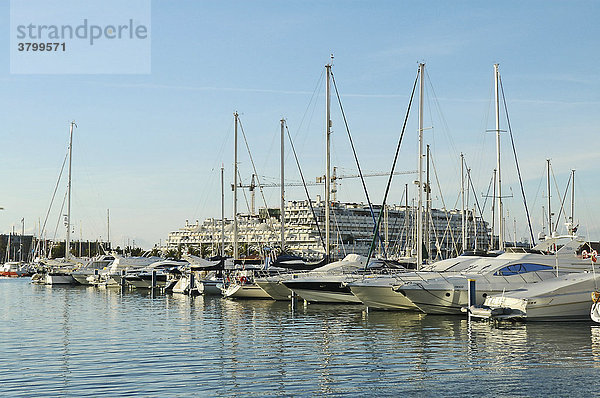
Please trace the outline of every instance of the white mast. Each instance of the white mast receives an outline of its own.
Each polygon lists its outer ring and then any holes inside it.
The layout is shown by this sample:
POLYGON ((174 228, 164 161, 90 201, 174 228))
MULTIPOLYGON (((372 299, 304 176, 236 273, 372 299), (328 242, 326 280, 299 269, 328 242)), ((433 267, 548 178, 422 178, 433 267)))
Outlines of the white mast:
POLYGON ((553 233, 552 215, 551 208, 551 198, 550 177, 550 167, 551 167, 550 163, 550 159, 547 159, 547 193, 548 197, 547 200, 548 210, 547 208, 548 214, 548 221, 549 233, 549 237, 551 237, 553 233))
POLYGON ((575 171, 573 168, 572 173, 572 182, 571 203, 571 223, 570 227, 571 229, 570 234, 575 234, 574 227, 575 229, 574 218, 574 209, 575 189, 575 171))
POLYGON ((237 154, 238 118, 238 114, 236 111, 234 114, 235 123, 234 134, 234 188, 233 219, 234 223, 233 224, 234 229, 233 234, 233 255, 234 261, 238 259, 238 231, 237 208, 237 185, 238 187, 237 179, 238 167, 237 158, 237 154))
POLYGON ((465 205, 464 174, 464 156, 461 152, 460 158, 461 156, 461 203, 462 201, 461 207, 462 229, 462 251, 463 253, 467 250, 466 234, 467 236, 466 229, 466 222, 465 205))
POLYGON ((20 244, 19 253, 20 251, 19 262, 22 263, 23 263, 23 248, 24 230, 24 219, 23 217, 21 221, 22 225, 22 228, 20 240, 20 244))
POLYGON ((224 248, 225 236, 225 232, 224 228, 225 228, 224 205, 224 165, 222 165, 221 170, 221 253, 220 251, 222 259, 224 258, 225 254, 224 248))
POLYGON ((499 92, 499 77, 498 64, 494 64, 495 88, 495 103, 496 135, 497 157, 497 190, 498 216, 499 238, 499 250, 504 250, 504 235, 503 212, 502 200, 501 181, 501 167, 500 152, 501 148, 500 143, 500 137, 499 92))
POLYGON ((325 180, 326 178, 325 191, 325 227, 326 255, 329 260, 330 256, 330 208, 331 204, 330 201, 331 179, 330 170, 331 172, 330 157, 330 137, 331 131, 330 98, 331 63, 325 66, 326 68, 326 173, 325 180))
POLYGON ((418 164, 418 193, 417 216, 417 269, 419 270, 423 262, 423 255, 422 251, 423 245, 423 231, 422 222, 423 214, 422 216, 423 186, 423 141, 423 106, 424 98, 423 100, 424 88, 424 72, 425 64, 420 62, 419 67, 420 82, 419 115, 419 141, 418 164))
POLYGON ((72 165, 72 148, 73 126, 77 127, 74 121, 70 123, 70 132, 69 155, 68 182, 67 205, 67 216, 66 225, 67 231, 66 231, 65 254, 65 260, 68 260, 70 257, 70 232, 71 224, 70 226, 71 210, 71 187, 72 165))
POLYGON ((108 208, 107 211, 107 247, 108 245, 107 249, 110 248, 110 212, 108 208))
POLYGON ((281 194, 280 210, 281 236, 281 253, 283 254, 285 251, 285 199, 284 176, 284 127, 285 119, 280 119, 281 125, 281 159, 280 172, 281 194))
POLYGON ((432 257, 431 252, 431 240, 430 233, 431 228, 430 224, 431 216, 431 195, 430 172, 430 147, 428 144, 426 147, 426 180, 425 184, 426 200, 425 212, 424 233, 425 245, 427 252, 428 258, 431 262, 432 257))

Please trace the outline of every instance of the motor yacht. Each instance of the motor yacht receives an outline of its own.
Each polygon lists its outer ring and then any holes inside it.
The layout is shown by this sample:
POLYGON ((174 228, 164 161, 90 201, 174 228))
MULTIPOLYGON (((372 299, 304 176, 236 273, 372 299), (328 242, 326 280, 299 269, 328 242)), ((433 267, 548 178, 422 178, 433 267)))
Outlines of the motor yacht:
POLYGON ((590 269, 590 260, 584 259, 576 254, 576 250, 586 242, 571 235, 559 237, 548 238, 532 249, 508 247, 504 253, 494 258, 482 258, 473 262, 461 272, 446 276, 442 273, 438 277, 425 280, 404 280, 393 288, 402 294, 422 311, 429 314, 461 314, 461 307, 466 307, 468 303, 468 279, 476 280, 476 290, 475 305, 481 305, 488 296, 501 294, 506 291, 522 288, 528 285, 571 273, 578 272, 583 272, 590 269), (556 251, 550 251, 561 239, 568 239, 567 243, 556 251))

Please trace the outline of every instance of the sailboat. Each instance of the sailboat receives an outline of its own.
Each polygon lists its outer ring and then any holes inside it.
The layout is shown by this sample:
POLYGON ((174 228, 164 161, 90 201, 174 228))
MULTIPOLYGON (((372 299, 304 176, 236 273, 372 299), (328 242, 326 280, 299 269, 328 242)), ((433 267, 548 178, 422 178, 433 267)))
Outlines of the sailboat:
POLYGON ((71 213, 71 185, 72 163, 72 148, 73 128, 77 126, 74 121, 70 123, 69 159, 68 175, 67 198, 66 231, 65 250, 65 255, 63 259, 50 260, 44 261, 45 264, 48 268, 43 282, 48 285, 63 284, 72 284, 76 282, 71 273, 77 266, 77 262, 71 258, 70 247, 71 213))
MULTIPOLYGON (((233 298, 265 298, 267 299, 272 298, 254 282, 254 270, 250 268, 245 264, 242 270, 235 270, 227 275, 220 286, 223 296, 233 298)), ((239 256, 238 239, 237 195, 238 181, 238 147, 237 149, 239 116, 237 112, 234 112, 234 179, 233 190, 234 194, 233 207, 233 260, 234 266, 240 260, 239 256)), ((260 266, 255 269, 261 269, 260 266)))

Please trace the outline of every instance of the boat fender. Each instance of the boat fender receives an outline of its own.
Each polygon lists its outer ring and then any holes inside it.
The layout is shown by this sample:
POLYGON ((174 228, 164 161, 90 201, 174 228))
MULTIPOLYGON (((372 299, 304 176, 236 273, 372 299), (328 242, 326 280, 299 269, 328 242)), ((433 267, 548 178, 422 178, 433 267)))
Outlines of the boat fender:
POLYGON ((589 258, 588 253, 586 250, 583 250, 581 254, 582 254, 582 258, 585 259, 589 258))
POLYGON ((240 282, 241 284, 245 284, 247 281, 247 280, 246 276, 241 276, 240 278, 240 282))
POLYGON ((594 261, 594 264, 597 260, 597 252, 595 249, 591 254, 591 259, 593 263, 594 261))

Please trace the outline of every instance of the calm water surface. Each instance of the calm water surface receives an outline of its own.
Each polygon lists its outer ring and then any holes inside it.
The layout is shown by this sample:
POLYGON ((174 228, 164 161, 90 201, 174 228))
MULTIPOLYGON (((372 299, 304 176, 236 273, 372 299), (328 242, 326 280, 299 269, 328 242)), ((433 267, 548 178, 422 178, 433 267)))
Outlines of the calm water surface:
POLYGON ((28 279, 0 279, 0 396, 179 396, 397 396, 401 394, 416 396, 455 396, 460 394, 494 396, 600 396, 600 327, 590 323, 515 324, 498 327, 485 323, 468 323, 463 317, 429 316, 414 313, 365 311, 361 305, 300 305, 293 313, 289 303, 264 300, 237 301, 201 296, 159 295, 153 298, 149 292, 137 291, 102 290, 90 287, 67 287, 31 285, 28 279))

